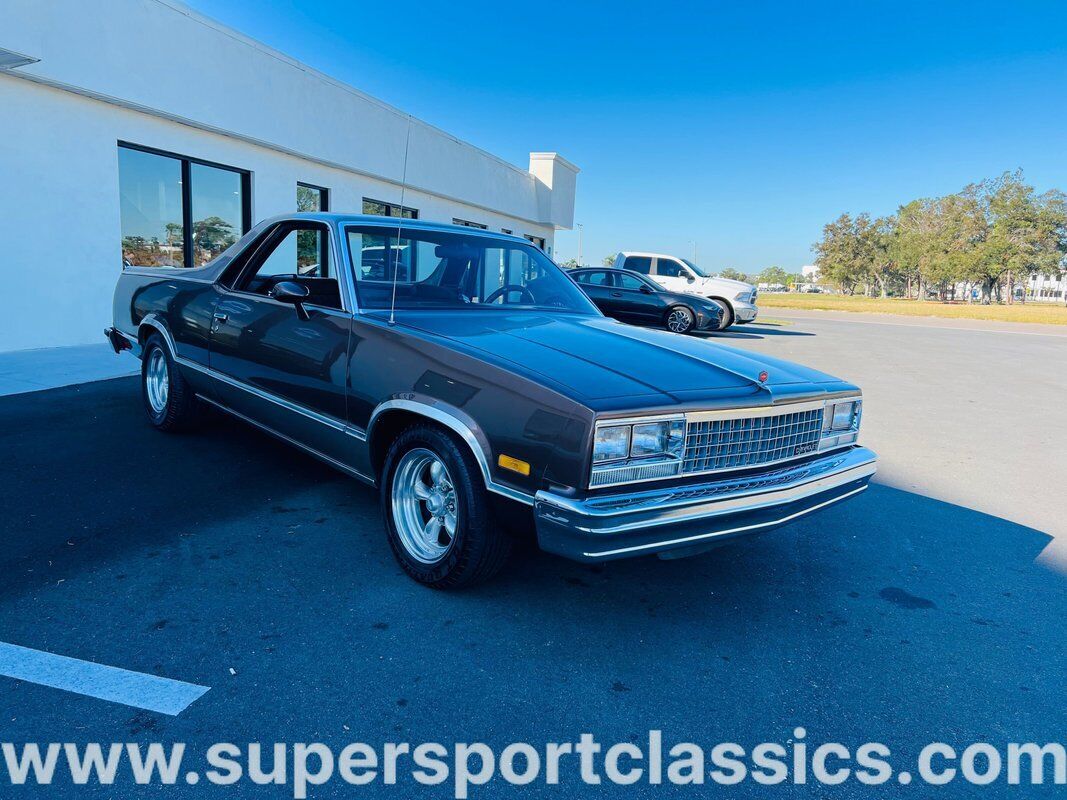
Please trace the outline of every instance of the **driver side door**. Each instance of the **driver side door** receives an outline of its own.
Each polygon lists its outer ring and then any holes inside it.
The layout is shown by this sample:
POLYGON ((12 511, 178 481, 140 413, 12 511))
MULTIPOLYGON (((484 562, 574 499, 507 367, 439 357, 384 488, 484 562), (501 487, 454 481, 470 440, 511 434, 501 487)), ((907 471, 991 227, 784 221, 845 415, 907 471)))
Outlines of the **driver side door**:
POLYGON ((324 223, 301 220, 280 222, 265 233, 249 259, 227 286, 221 286, 211 327, 209 366, 217 381, 217 396, 224 405, 260 424, 334 458, 348 462, 345 437, 347 369, 352 319, 344 301, 331 229, 324 223), (302 319, 293 304, 273 299, 270 289, 283 280, 308 287, 309 295, 303 304, 307 319, 302 319))

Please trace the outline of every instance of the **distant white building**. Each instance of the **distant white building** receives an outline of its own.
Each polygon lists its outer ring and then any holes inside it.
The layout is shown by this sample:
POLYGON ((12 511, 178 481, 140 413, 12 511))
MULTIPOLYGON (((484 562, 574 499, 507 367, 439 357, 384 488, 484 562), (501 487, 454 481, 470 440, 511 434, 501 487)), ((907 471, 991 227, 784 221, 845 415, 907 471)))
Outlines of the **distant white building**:
POLYGON ((552 256, 555 231, 572 227, 577 167, 555 153, 531 152, 528 168, 516 166, 193 11, 176 0, 2 0, 0 22, 0 271, 9 299, 0 331, 0 351, 102 342, 102 329, 111 322, 113 289, 122 263, 187 267, 204 263, 261 219, 299 209, 371 213, 457 223, 526 237, 552 256))
POLYGON ((806 265, 801 267, 801 273, 807 283, 818 283, 819 279, 819 267, 816 265, 806 265))
POLYGON ((1032 276, 1028 279, 1026 287, 1028 300, 1063 303, 1067 294, 1067 272, 1057 275, 1040 274, 1032 276))

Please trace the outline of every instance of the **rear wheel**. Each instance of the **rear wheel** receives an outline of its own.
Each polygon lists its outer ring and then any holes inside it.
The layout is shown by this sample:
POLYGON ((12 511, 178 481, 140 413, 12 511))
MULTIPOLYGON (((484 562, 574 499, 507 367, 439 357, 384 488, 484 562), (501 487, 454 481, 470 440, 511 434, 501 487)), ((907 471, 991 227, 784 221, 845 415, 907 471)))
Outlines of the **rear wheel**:
POLYGON ((495 518, 479 467, 468 449, 443 430, 431 425, 416 425, 404 431, 389 447, 382 474, 380 501, 389 542, 397 561, 409 576, 430 587, 446 589, 459 588, 488 580, 502 568, 511 549, 512 538, 495 518))
POLYGON ((686 334, 693 330, 695 323, 695 315, 691 308, 683 305, 679 305, 669 308, 665 318, 665 327, 670 331, 675 333, 686 334))
POLYGON ((161 335, 153 333, 145 343, 142 358, 142 395, 145 411, 149 421, 157 429, 169 432, 188 429, 196 423, 199 417, 199 404, 194 394, 177 367, 161 335))

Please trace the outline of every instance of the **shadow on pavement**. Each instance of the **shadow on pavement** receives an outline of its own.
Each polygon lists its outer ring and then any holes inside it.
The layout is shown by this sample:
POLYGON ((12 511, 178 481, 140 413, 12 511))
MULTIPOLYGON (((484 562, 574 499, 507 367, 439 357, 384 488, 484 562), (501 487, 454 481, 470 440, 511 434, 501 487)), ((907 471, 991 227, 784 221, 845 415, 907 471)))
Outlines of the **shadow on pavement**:
POLYGON ((803 331, 781 326, 774 323, 764 323, 754 322, 742 326, 736 325, 725 331, 708 333, 700 332, 693 334, 711 339, 746 339, 750 340, 781 336, 786 337, 808 337, 818 335, 812 332, 803 331))
MULTIPOLYGON (((61 732, 78 740, 279 741, 485 741, 496 742, 557 740, 591 730, 603 741, 639 740, 653 727, 673 741, 785 741, 800 724, 814 741, 881 741, 910 756, 928 741, 1057 741, 1063 726, 1065 578, 1033 563, 1051 537, 998 518, 884 486, 790 526, 686 560, 639 559, 585 567, 524 548, 499 580, 473 591, 449 594, 417 587, 395 566, 382 530, 374 492, 245 426, 218 419, 201 435, 161 436, 142 420, 135 378, 0 400, 4 454, 0 492, 8 521, 0 566, 0 628, 6 641, 202 683, 214 689, 177 718, 163 718, 0 678, 0 698, 20 711, 8 727, 14 739, 51 740, 61 732)), ((578 782, 560 793, 580 795, 578 782)))

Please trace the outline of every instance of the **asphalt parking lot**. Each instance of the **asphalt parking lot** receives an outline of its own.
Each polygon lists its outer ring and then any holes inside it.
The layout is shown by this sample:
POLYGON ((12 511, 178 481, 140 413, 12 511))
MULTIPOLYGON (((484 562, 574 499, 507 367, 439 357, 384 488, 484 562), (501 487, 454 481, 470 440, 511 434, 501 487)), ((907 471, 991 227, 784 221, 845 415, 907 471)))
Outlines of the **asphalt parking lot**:
MULTIPOLYGON (((812 741, 887 742, 902 769, 925 742, 1061 741, 1065 724, 1067 569, 1058 554, 1067 535, 1063 403, 1067 390, 1067 337, 876 318, 769 314, 773 319, 715 340, 804 362, 854 380, 866 390, 864 441, 884 458, 871 491, 809 519, 689 560, 629 560, 589 568, 527 550, 491 585, 456 595, 427 590, 406 579, 390 556, 373 491, 238 423, 216 418, 196 435, 161 436, 143 421, 134 377, 0 399, 4 536, 0 557, 0 641, 211 687, 179 716, 165 716, 0 676, 0 741, 184 741, 193 753, 215 742, 347 742, 562 741, 588 731, 604 742, 640 740, 653 728, 672 741, 785 741, 802 725, 812 741)), ((669 787, 601 788, 596 796, 663 794, 669 787)), ((954 783, 943 796, 996 796, 987 789, 954 783)), ((850 784, 822 791, 833 797, 870 796, 866 787, 850 784)), ((118 787, 78 787, 78 796, 123 797, 118 787)), ((416 790, 374 784, 359 793, 408 796, 416 790)), ((893 784, 878 796, 924 796, 925 789, 893 784)), ((212 787, 177 785, 167 796, 210 795, 212 787)), ((335 781, 312 796, 349 796, 354 788, 335 781)), ((554 792, 563 797, 593 792, 574 780, 554 792)), ((248 783, 216 790, 229 796, 264 792, 248 783)), ((812 787, 782 786, 780 796, 812 796, 812 787)), ((767 793, 749 782, 731 789, 739 797, 767 793)), ((496 783, 472 796, 505 796, 510 787, 496 783)), ((1030 795, 1053 796, 1054 786, 1027 788, 1030 795)))

